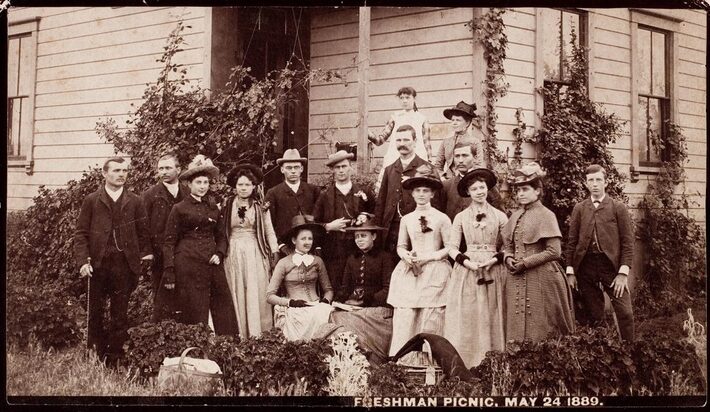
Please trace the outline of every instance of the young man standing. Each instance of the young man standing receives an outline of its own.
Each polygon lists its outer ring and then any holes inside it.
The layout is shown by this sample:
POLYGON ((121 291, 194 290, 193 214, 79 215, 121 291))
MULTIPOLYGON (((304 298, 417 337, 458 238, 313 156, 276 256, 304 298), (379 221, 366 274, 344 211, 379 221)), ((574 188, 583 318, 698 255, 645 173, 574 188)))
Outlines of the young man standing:
POLYGON ((265 205, 268 205, 275 233, 280 242, 279 249, 284 255, 289 253, 284 249, 290 243, 290 239, 284 239, 290 230, 293 217, 297 215, 312 215, 313 209, 320 192, 319 188, 301 180, 302 175, 307 159, 301 157, 298 149, 288 149, 284 153, 282 158, 276 159, 284 178, 284 182, 270 189, 265 196, 265 205))
POLYGON ((128 172, 128 161, 119 157, 113 157, 104 162, 102 174, 105 180, 104 186, 87 196, 82 205, 74 238, 74 251, 76 261, 80 269, 80 277, 89 277, 88 348, 95 350, 100 358, 106 356, 108 364, 115 365, 122 352, 122 346, 127 337, 129 299, 136 286, 143 266, 147 266, 153 258, 150 249, 149 236, 145 211, 138 196, 124 188, 128 172), (110 300, 110 320, 111 330, 105 331, 103 323, 104 303, 106 299, 110 300))
MULTIPOLYGON (((425 164, 430 164, 414 153, 415 142, 417 135, 415 129, 407 124, 398 128, 394 137, 394 143, 400 156, 394 163, 385 168, 382 184, 378 194, 375 211, 375 222, 384 228, 382 243, 387 251, 396 253, 397 244, 401 217, 413 211, 416 205, 410 190, 403 189, 402 185, 403 181, 414 176, 418 167, 425 164)), ((437 189, 431 205, 440 208, 440 195, 437 189)))
POLYGON ((586 178, 585 185, 592 196, 575 205, 571 217, 567 244, 565 249, 566 271, 571 287, 579 292, 583 305, 592 322, 599 323, 604 319, 604 291, 608 294, 616 315, 622 339, 633 342, 634 332, 633 312, 628 284, 628 277, 633 258, 634 235, 630 217, 625 205, 610 198, 605 192, 607 185, 606 172, 600 165, 592 164, 586 170, 586 178))
POLYGON ((158 159, 157 168, 160 181, 144 192, 141 197, 148 219, 150 234, 150 241, 154 257, 152 265, 153 321, 158 322, 172 316, 175 310, 176 298, 173 294, 173 289, 168 289, 162 284, 163 267, 162 250, 167 219, 173 206, 181 201, 188 193, 186 187, 180 184, 178 178, 181 172, 179 161, 175 154, 166 154, 158 159))
POLYGON ((348 256, 357 250, 351 236, 347 235, 344 229, 358 221, 363 221, 368 218, 362 214, 374 212, 375 198, 372 192, 352 181, 352 173, 353 169, 351 164, 354 154, 341 150, 329 156, 326 164, 333 172, 334 182, 327 187, 319 196, 314 208, 313 215, 316 222, 323 223, 327 232, 327 241, 323 243, 322 254, 334 292, 337 293, 341 284, 343 269, 348 256))

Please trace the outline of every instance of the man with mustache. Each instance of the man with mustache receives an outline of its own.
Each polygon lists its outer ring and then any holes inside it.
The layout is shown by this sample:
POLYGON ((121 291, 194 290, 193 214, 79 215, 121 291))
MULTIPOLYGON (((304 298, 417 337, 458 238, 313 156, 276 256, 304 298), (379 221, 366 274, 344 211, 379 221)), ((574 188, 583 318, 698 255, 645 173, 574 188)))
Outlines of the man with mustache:
POLYGON ((166 224, 168 217, 173 206, 181 201, 188 193, 186 187, 180 184, 178 178, 181 172, 180 164, 175 154, 166 154, 159 158, 157 165, 158 173, 160 181, 144 192, 141 197, 147 214, 150 233, 150 241, 154 258, 152 264, 151 274, 153 299, 153 322, 159 322, 173 315, 175 300, 172 289, 166 289, 162 283, 163 267, 162 250, 166 224))
MULTIPOLYGON (((417 207, 410 190, 403 189, 402 185, 403 181, 414 176, 418 167, 425 164, 432 165, 416 155, 414 150, 417 137, 417 131, 410 125, 403 125, 398 128, 393 139, 400 156, 395 162, 385 168, 382 183, 378 195, 375 210, 375 218, 376 224, 384 228, 381 243, 388 252, 396 253, 397 244, 401 217, 413 211, 417 207)), ((431 205, 441 210, 441 195, 437 189, 431 205)))
POLYGON ((131 293, 135 290, 143 266, 147 266, 153 258, 150 247, 146 213, 138 196, 124 188, 128 170, 128 162, 120 157, 112 157, 104 163, 102 172, 105 182, 104 186, 87 196, 82 205, 74 237, 74 255, 80 270, 80 277, 89 277, 88 310, 88 336, 87 343, 90 350, 95 350, 100 359, 106 357, 107 364, 115 366, 121 355, 128 328, 128 304, 131 293), (110 320, 111 330, 105 331, 103 326, 104 304, 106 299, 110 300, 110 320))

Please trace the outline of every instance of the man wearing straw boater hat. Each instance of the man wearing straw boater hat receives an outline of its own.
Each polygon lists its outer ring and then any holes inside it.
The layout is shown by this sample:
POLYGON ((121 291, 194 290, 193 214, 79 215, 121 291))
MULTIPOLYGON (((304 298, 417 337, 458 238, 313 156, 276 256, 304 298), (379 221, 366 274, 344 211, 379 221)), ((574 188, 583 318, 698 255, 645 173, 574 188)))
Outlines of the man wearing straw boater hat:
POLYGON ((473 157, 473 165, 468 169, 484 167, 485 162, 483 145, 481 139, 474 136, 471 128, 472 120, 478 117, 475 112, 476 108, 476 104, 470 104, 460 101, 456 106, 444 110, 443 115, 451 121, 451 127, 453 131, 453 135, 444 139, 440 145, 434 167, 444 179, 448 179, 456 175, 456 170, 454 162, 454 150, 458 143, 466 143, 472 146, 473 157))
POLYGON ((285 237, 291 227, 293 217, 300 214, 305 215, 312 215, 313 209, 320 192, 318 187, 301 180, 302 175, 307 159, 302 157, 297 149, 288 149, 284 153, 282 158, 276 159, 285 181, 270 189, 265 196, 265 203, 269 208, 274 229, 279 240, 279 249, 285 255, 291 241, 285 237))
MULTIPOLYGON (((394 137, 394 141, 400 156, 395 162, 385 168, 383 179, 379 191, 375 211, 375 222, 384 228, 381 243, 389 252, 396 253, 397 241, 401 217, 415 210, 416 205, 410 190, 403 188, 403 182, 415 175, 418 167, 430 164, 418 156, 414 150, 417 133, 413 126, 405 125, 398 128, 394 137)), ((432 203, 435 207, 440 208, 440 192, 436 190, 432 203)))
POLYGON ((112 157, 105 161, 102 172, 104 179, 104 185, 86 197, 82 204, 74 237, 74 256, 79 267, 81 277, 89 277, 88 302, 88 335, 87 344, 90 349, 95 350, 100 359, 106 357, 108 365, 115 365, 121 355, 128 328, 128 304, 131 293, 135 290, 143 266, 147 266, 153 258, 150 248, 147 216, 139 196, 124 188, 128 172, 128 161, 120 157, 112 157), (110 330, 104 330, 104 302, 110 299, 110 330))
POLYGON ((330 155, 326 164, 333 172, 334 181, 321 193, 315 205, 313 215, 316 222, 323 223, 328 234, 322 249, 322 254, 332 285, 337 294, 340 285, 344 266, 349 255, 357 251, 352 239, 352 234, 345 231, 347 227, 358 221, 367 220, 367 214, 374 212, 375 196, 371 191, 352 181, 352 173, 353 169, 351 164, 354 154, 341 150, 330 155))

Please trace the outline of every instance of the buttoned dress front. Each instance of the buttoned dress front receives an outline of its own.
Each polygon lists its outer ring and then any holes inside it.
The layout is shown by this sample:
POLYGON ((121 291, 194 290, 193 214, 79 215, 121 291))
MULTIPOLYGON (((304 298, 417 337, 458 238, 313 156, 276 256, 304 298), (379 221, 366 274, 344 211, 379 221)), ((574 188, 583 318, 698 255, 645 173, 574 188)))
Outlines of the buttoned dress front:
POLYGON ((332 300, 333 292, 323 260, 317 256, 313 256, 313 262, 308 265, 301 263, 297 265, 293 262, 293 253, 278 262, 275 268, 266 293, 268 303, 275 306, 274 323, 277 328, 281 329, 288 340, 304 340, 311 339, 319 326, 327 323, 333 309, 331 305, 319 302, 320 298, 316 290, 316 282, 318 282, 325 298, 332 300), (289 300, 305 300, 310 305, 305 307, 288 307, 289 300), (278 296, 278 292, 282 285, 285 290, 285 297, 278 296))
POLYGON ((574 332, 574 319, 572 295, 567 279, 558 262, 561 255, 561 235, 555 215, 538 200, 514 212, 503 230, 505 249, 505 259, 509 256, 523 263, 525 270, 520 274, 508 274, 505 287, 506 323, 506 339, 518 341, 529 340, 535 342, 545 339, 552 333, 567 334, 574 332))
MULTIPOLYGON (((455 263, 447 288, 447 299, 444 328, 444 337, 456 348, 467 368, 479 365, 488 351, 495 350, 501 351, 505 349, 503 293, 507 271, 502 264, 497 263, 488 268, 479 269, 479 271, 488 271, 489 277, 493 279, 492 284, 477 284, 477 274, 459 263, 455 263)), ((457 215, 454 220, 451 233, 446 245, 451 249, 458 251, 462 235, 467 243, 465 255, 469 257, 471 262, 484 262, 490 260, 497 253, 499 236, 508 219, 504 213, 487 203, 480 208, 473 204, 457 215), (475 216, 486 215, 479 220, 475 216)))
MULTIPOLYGON (((446 302, 446 286, 452 268, 445 256, 440 260, 436 260, 425 263, 422 267, 422 273, 415 277, 411 266, 401 259, 392 273, 387 303, 394 307, 392 340, 390 347, 390 356, 394 355, 412 336, 423 332, 443 335, 444 313, 446 302)), ((451 229, 451 222, 445 214, 430 206, 419 206, 414 211, 404 216, 401 221, 397 248, 403 248, 415 252, 421 257, 442 249, 451 229), (420 217, 425 218, 431 231, 423 232, 420 217)))

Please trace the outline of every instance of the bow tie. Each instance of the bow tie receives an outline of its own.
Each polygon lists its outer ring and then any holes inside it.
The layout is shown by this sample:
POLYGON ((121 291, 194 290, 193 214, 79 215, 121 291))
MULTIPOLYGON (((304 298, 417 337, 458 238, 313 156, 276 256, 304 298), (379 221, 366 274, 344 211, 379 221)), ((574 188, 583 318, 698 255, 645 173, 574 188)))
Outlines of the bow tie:
POLYGON ((303 264, 306 266, 308 266, 312 264, 314 260, 314 256, 309 254, 304 254, 294 253, 293 257, 292 258, 293 263, 297 266, 303 264))

